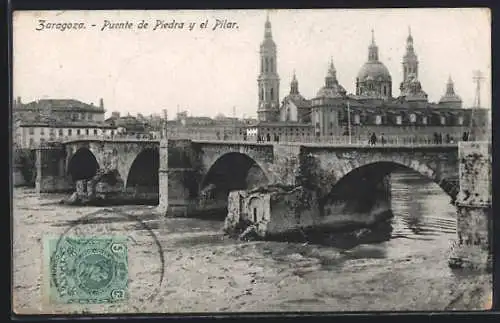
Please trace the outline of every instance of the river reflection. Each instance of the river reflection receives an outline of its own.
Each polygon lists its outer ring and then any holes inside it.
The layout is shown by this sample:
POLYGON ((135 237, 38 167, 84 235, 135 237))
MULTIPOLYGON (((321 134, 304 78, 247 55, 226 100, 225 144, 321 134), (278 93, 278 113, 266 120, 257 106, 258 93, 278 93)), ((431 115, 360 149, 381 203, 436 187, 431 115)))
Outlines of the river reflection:
POLYGON ((451 243, 456 237, 456 207, 450 203, 451 198, 436 184, 414 172, 408 171, 399 171, 391 174, 392 217, 388 223, 377 228, 361 239, 355 239, 351 236, 347 235, 339 239, 332 239, 323 245, 340 249, 346 259, 378 259, 382 258, 393 259, 410 258, 417 254, 422 254, 443 264, 441 270, 446 267, 445 260, 451 243), (344 243, 337 243, 340 239, 344 243), (349 243, 345 242, 347 236, 349 243))
POLYGON ((392 209, 394 214, 393 225, 393 233, 392 238, 404 237, 409 238, 422 238, 444 234, 452 234, 456 232, 456 208, 450 202, 450 197, 436 184, 424 178, 420 175, 412 172, 399 172, 391 174, 392 189, 392 209))

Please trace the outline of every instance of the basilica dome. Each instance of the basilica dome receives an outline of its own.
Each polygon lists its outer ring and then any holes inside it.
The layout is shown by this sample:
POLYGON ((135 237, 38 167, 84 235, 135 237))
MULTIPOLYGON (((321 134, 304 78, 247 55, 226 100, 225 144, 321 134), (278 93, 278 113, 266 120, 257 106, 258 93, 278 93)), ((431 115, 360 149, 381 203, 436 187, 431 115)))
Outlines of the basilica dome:
POLYGON ((378 81, 391 81, 391 76, 388 69, 382 62, 378 61, 367 61, 362 67, 359 72, 357 77, 360 82, 371 80, 378 81))

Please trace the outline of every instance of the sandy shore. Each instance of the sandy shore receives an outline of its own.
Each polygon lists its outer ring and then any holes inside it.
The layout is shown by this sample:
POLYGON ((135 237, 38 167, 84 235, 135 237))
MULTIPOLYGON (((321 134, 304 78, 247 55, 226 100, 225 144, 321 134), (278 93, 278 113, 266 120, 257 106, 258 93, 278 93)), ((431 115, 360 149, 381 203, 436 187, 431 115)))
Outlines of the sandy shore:
MULTIPOLYGON (((14 213, 13 306, 17 314, 60 313, 134 313, 287 311, 399 311, 479 310, 484 308, 491 293, 491 275, 483 275, 460 273, 452 275, 426 253, 420 252, 388 258, 379 257, 353 257, 328 247, 274 242, 240 242, 224 237, 221 232, 222 222, 201 222, 195 219, 167 219, 156 217, 153 207, 67 207, 56 204, 60 197, 55 196, 39 199, 31 190, 16 189, 14 196, 14 213), (124 304, 81 306, 55 305, 47 303, 44 282, 42 241, 46 235, 59 236, 73 224, 69 222, 90 213, 105 222, 77 226, 81 234, 119 234, 129 236, 133 242, 129 247, 130 300, 124 304), (134 214, 141 218, 158 238, 162 250, 157 248, 150 231, 142 229, 137 222, 126 218, 123 214, 134 214), (165 277, 159 286, 162 269, 165 277), (160 260, 160 253, 164 255, 164 265, 160 260)), ((441 262, 446 262, 444 250, 438 257, 442 257, 441 262)))

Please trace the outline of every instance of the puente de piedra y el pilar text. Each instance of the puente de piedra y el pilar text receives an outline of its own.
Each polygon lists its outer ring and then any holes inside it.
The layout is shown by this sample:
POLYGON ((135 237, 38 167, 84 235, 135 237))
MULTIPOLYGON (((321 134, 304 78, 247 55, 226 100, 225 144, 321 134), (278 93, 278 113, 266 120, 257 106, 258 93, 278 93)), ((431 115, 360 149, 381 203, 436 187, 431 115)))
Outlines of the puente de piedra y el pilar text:
MULTIPOLYGON (((174 139, 150 140, 122 140, 85 139, 41 146, 37 151, 37 171, 36 188, 39 193, 75 191, 75 184, 84 182, 83 194, 95 194, 97 189, 90 184, 99 172, 108 178, 103 181, 114 187, 114 191, 131 199, 149 198, 157 201, 160 212, 172 216, 190 216, 216 211, 228 212, 228 196, 231 204, 231 192, 277 186, 291 189, 302 187, 301 199, 284 211, 294 215, 278 225, 290 225, 289 221, 322 223, 313 219, 300 219, 311 215, 303 211, 306 207, 299 204, 315 205, 320 217, 333 217, 347 212, 348 221, 366 217, 368 223, 379 213, 390 208, 389 177, 391 172, 401 167, 411 169, 439 185, 457 206, 457 240, 452 250, 450 265, 491 267, 492 214, 491 209, 491 142, 461 142, 457 144, 379 145, 372 146, 355 144, 294 143, 174 139)), ((237 203, 240 213, 256 213, 255 206, 263 203, 237 203)), ((260 197, 254 194, 254 201, 260 197)))

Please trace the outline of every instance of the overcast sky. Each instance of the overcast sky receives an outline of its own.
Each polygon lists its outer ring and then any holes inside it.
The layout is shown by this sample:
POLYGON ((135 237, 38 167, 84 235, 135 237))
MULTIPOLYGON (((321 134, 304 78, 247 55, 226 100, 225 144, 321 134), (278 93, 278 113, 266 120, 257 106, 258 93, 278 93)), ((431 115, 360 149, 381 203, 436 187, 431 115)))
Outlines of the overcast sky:
MULTIPOLYGON (((234 106, 237 117, 257 115, 257 78, 259 70, 259 46, 263 38, 266 11, 260 10, 225 11, 112 11, 20 12, 14 14, 13 69, 14 97, 20 96, 24 102, 45 98, 72 98, 97 104, 102 96, 108 114, 112 111, 149 114, 168 110, 169 118, 173 118, 177 110, 187 110, 192 115, 212 116, 221 113, 232 116, 234 106), (37 31, 40 18, 50 22, 86 22, 86 29, 64 31, 49 29, 37 31), (105 20, 135 23, 131 30, 101 29, 105 20), (160 29, 153 31, 156 20, 185 22, 184 29, 160 29), (211 31, 216 19, 226 19, 237 24, 238 28, 211 31), (139 30, 135 27, 143 19, 151 24, 147 30, 139 30), (199 23, 209 20, 209 29, 199 29, 199 23), (188 22, 196 22, 196 26, 192 31, 188 30, 188 22)), ((455 82, 455 90, 462 98, 466 107, 473 105, 475 94, 475 86, 472 80, 474 70, 481 70, 486 78, 482 86, 481 100, 483 106, 491 107, 491 25, 489 11, 485 9, 441 9, 337 10, 274 10, 269 12, 273 35, 278 51, 278 71, 281 79, 280 98, 288 94, 294 69, 299 81, 299 90, 307 98, 312 98, 323 85, 330 58, 333 57, 340 83, 351 93, 355 92, 355 78, 360 68, 367 59, 372 27, 379 50, 379 58, 388 68, 392 76, 394 97, 399 95, 399 85, 402 80, 402 60, 409 25, 413 36, 415 49, 419 59, 419 78, 431 101, 438 101, 444 92, 447 79, 450 74, 455 82)))

